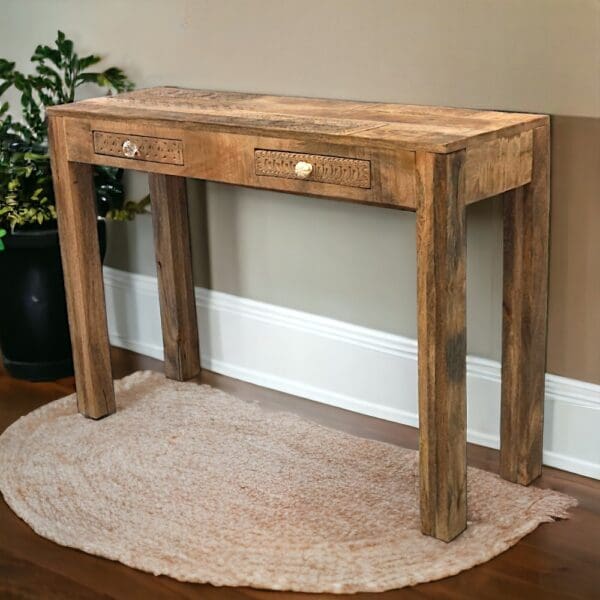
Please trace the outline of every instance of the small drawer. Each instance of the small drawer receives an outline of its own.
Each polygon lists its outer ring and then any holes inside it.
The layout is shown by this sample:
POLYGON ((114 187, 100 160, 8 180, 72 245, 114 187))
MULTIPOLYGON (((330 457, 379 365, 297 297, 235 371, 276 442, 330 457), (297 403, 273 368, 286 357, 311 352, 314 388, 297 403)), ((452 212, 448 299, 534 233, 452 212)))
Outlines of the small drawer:
POLYGON ((184 165, 182 140, 149 137, 98 131, 93 131, 93 138, 94 153, 98 154, 125 158, 133 160, 180 165, 184 165))
POLYGON ((266 176, 305 180, 359 188, 371 188, 371 176, 370 161, 364 160, 322 155, 260 149, 255 149, 255 173, 259 176, 266 176))

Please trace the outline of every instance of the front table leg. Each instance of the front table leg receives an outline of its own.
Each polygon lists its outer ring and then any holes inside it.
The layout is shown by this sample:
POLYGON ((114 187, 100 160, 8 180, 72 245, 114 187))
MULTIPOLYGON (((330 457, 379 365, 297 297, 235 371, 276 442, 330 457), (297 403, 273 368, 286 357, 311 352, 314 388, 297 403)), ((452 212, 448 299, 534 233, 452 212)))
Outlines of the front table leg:
POLYGON ((417 153, 417 218, 418 343, 420 463, 420 506, 422 532, 449 542, 466 528, 466 307, 466 251, 464 187, 464 150, 449 154, 417 153))
POLYGON ((99 249, 95 195, 91 165, 71 162, 67 160, 66 136, 63 119, 59 117, 49 117, 49 134, 53 177, 59 233, 75 373, 78 411, 87 417, 97 419, 115 412, 115 406, 101 261, 99 249))
POLYGON ((533 167, 531 184, 504 193, 504 268, 501 424, 500 475, 508 480, 526 485, 541 475, 545 368, 548 271, 549 207, 549 131, 547 125, 533 131, 533 167))
POLYGON ((200 374, 200 364, 199 341, 194 288, 192 274, 190 238, 185 177, 150 173, 149 177, 158 279, 165 366, 165 375, 169 378, 177 380, 187 380, 200 374))

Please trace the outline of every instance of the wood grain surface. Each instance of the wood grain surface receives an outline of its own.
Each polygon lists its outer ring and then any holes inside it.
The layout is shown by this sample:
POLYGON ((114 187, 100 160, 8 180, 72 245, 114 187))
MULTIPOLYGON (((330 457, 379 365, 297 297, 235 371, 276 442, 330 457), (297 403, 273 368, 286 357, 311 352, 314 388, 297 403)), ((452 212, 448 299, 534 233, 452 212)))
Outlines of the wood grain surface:
POLYGON ((466 241, 464 189, 465 150, 446 155, 417 153, 417 287, 418 309, 418 392, 419 398, 421 519, 423 532, 448 542, 466 529, 466 241))
POLYGON ((109 350, 109 345, 101 262, 98 237, 96 204, 91 165, 68 162, 66 147, 68 143, 62 117, 50 117, 49 122, 49 139, 62 259, 74 366, 77 374, 78 405, 81 413, 92 418, 100 418, 115 412, 115 406, 109 350))
POLYGON ((504 194, 504 255, 501 416, 501 454, 500 471, 503 478, 526 485, 541 475, 544 398, 544 382, 546 358, 548 267, 550 197, 549 192, 549 130, 545 127, 534 129, 533 177, 530 184, 504 194))
POLYGON ((502 137, 468 148, 466 152, 465 199, 466 203, 470 203, 493 196, 526 184, 531 180, 532 171, 533 141, 533 129, 511 137, 502 137))
POLYGON ((158 87, 121 94, 113 97, 95 98, 49 109, 50 113, 83 117, 108 117, 125 121, 142 118, 148 120, 193 124, 222 129, 232 128, 241 133, 272 132, 278 130, 288 133, 305 134, 315 139, 321 135, 324 139, 343 138, 357 142, 390 145, 409 149, 444 153, 464 148, 471 143, 514 134, 547 123, 547 117, 540 115, 453 108, 362 102, 185 89, 173 87, 158 87))
POLYGON ((170 378, 183 381, 198 375, 200 371, 199 339, 194 288, 192 272, 191 251, 186 185, 184 178, 166 175, 150 174, 149 178, 160 306, 161 321, 165 361, 165 375, 170 378))

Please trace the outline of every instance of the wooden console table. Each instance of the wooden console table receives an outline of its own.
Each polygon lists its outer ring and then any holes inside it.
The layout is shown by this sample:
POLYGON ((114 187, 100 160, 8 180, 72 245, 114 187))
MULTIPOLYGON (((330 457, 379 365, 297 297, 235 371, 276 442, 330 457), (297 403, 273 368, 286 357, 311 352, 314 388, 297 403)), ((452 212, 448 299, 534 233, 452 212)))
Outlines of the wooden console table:
POLYGON ((52 162, 80 412, 96 420, 115 411, 115 407, 91 165, 107 165, 149 172, 167 377, 184 381, 201 371, 193 287, 185 183, 185 177, 416 211, 417 237, 421 520, 423 532, 449 542, 466 528, 466 449, 465 206, 502 193, 504 208, 504 273, 501 438, 501 475, 508 479, 526 485, 541 474, 545 358, 549 205, 549 123, 548 116, 420 106, 285 97, 162 87, 53 107, 48 110, 52 162))

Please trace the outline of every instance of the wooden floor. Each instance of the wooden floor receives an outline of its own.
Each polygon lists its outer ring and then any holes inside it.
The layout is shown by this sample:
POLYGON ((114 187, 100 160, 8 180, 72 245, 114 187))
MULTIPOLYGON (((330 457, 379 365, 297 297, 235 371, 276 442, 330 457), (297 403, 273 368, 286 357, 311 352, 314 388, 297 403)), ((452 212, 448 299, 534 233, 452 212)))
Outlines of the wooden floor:
MULTIPOLYGON (((357 594, 353 598, 401 599, 410 598, 544 599, 571 598, 600 599, 600 482, 546 467, 537 485, 562 491, 577 497, 580 503, 572 512, 572 518, 555 524, 544 524, 511 549, 487 563, 445 580, 381 594, 357 594)), ((181 598, 281 600, 294 597, 300 600, 340 596, 270 592, 245 588, 216 588, 206 585, 185 584, 165 577, 155 577, 111 561, 59 546, 38 536, 0 500, 0 598, 71 599, 117 598, 130 600, 138 598, 151 599, 181 598)), ((201 380, 245 399, 257 400, 270 409, 292 411, 318 422, 359 435, 415 448, 417 444, 417 433, 415 429, 329 407, 206 372, 201 380)), ((73 379, 37 384, 15 380, 0 371, 0 432, 22 415, 47 402, 74 391, 73 379)), ((160 362, 114 348, 113 359, 115 378, 141 368, 161 370, 160 362)), ((498 458, 496 451, 476 446, 469 446, 469 465, 496 471, 498 458)))

